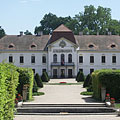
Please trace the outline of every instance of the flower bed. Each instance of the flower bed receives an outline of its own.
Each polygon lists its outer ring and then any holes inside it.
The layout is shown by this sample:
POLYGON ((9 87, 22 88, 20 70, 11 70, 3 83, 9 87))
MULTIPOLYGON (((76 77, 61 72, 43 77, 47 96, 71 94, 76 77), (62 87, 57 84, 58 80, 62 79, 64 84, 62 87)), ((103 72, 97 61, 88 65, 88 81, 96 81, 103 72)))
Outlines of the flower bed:
POLYGON ((68 83, 66 82, 59 82, 62 84, 68 83))

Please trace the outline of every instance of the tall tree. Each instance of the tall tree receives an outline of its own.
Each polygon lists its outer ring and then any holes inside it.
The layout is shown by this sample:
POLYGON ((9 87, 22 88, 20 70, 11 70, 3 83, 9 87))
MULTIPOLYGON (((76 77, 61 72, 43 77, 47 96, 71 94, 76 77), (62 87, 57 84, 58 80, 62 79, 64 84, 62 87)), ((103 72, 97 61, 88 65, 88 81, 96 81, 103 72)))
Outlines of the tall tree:
POLYGON ((5 36, 5 32, 3 28, 0 26, 0 38, 4 37, 5 36))

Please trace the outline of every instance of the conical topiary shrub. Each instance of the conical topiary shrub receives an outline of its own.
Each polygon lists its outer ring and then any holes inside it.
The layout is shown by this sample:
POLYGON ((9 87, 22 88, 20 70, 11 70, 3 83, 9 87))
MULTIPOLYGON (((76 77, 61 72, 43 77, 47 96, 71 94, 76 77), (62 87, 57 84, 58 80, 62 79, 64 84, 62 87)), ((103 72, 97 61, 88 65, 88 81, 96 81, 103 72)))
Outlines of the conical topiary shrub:
POLYGON ((35 79, 34 80, 33 89, 33 93, 38 91, 38 87, 35 79))
POLYGON ((81 82, 84 81, 84 76, 83 72, 79 71, 76 79, 77 82, 81 82))
POLYGON ((42 88, 43 86, 43 84, 41 78, 38 73, 36 73, 35 78, 36 82, 38 87, 42 88))
POLYGON ((42 81, 44 82, 48 82, 49 80, 48 76, 47 76, 46 72, 43 72, 42 76, 41 77, 42 81))
POLYGON ((92 83, 91 79, 92 79, 90 74, 88 74, 84 82, 83 87, 86 88, 84 87, 88 87, 92 84, 91 81, 92 83))

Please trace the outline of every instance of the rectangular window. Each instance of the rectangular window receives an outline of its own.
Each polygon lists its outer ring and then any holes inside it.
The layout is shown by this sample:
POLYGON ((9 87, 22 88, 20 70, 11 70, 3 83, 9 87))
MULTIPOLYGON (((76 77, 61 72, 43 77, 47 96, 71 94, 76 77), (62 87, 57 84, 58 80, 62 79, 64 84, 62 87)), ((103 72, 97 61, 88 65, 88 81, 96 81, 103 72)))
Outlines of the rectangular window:
POLYGON ((83 69, 79 69, 79 71, 83 72, 83 69))
POLYGON ((53 69, 53 78, 57 78, 57 69, 53 69))
POLYGON ((79 63, 83 63, 83 56, 79 56, 79 63))
POLYGON ((116 56, 112 56, 112 63, 116 63, 116 56))
POLYGON ((13 56, 9 56, 9 63, 13 63, 13 56))
POLYGON ((101 62, 104 63, 105 63, 105 56, 102 56, 101 58, 101 62))
POLYGON ((32 69, 34 74, 35 74, 35 69, 32 69))
POLYGON ((24 63, 24 57, 22 56, 20 56, 20 63, 24 63))
POLYGON ((46 63, 46 56, 43 56, 42 59, 42 63, 46 63))
POLYGON ((47 71, 46 70, 46 69, 42 69, 42 73, 47 71))
POLYGON ((90 63, 94 63, 94 56, 90 56, 90 63))
POLYGON ((90 73, 91 75, 93 71, 94 73, 94 69, 90 69, 90 73))
POLYGON ((35 63, 35 56, 31 56, 31 63, 35 63))

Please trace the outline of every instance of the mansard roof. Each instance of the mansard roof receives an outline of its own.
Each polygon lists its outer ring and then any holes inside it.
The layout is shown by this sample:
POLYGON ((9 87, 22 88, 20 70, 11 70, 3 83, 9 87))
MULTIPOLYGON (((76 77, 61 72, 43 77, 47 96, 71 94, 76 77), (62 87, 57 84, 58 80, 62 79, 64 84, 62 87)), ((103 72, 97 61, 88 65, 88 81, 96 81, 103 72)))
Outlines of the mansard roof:
POLYGON ((34 43, 36 46, 35 50, 44 50, 48 42, 50 35, 34 36, 36 35, 24 35, 20 36, 16 35, 8 35, 4 36, 4 37, 0 39, 0 50, 11 50, 9 47, 10 44, 14 44, 14 50, 33 50, 30 46, 34 43))
POLYGON ((75 35, 76 42, 78 45, 80 50, 101 50, 99 51, 106 50, 114 50, 112 51, 116 50, 120 50, 120 36, 116 35, 80 35, 82 36, 78 35, 75 35), (88 46, 93 45, 93 47, 90 47, 88 46), (112 47, 113 46, 115 47, 112 47))
POLYGON ((70 42, 74 42, 72 43, 76 44, 75 38, 73 32, 65 26, 63 24, 61 25, 53 31, 52 35, 50 39, 49 44, 50 44, 63 37, 70 41, 70 42))
POLYGON ((79 50, 100 50, 98 51, 107 50, 112 50, 114 51, 119 50, 120 52, 120 36, 116 35, 73 35, 72 31, 68 29, 68 28, 63 25, 62 25, 58 27, 58 28, 54 30, 52 36, 50 35, 34 36, 36 35, 24 35, 20 36, 16 35, 7 35, 0 39, 0 50, 46 50, 48 44, 52 43, 61 38, 67 38, 65 39, 69 40, 75 44, 79 47, 79 50), (31 45, 35 45, 35 47, 31 47, 31 45))

